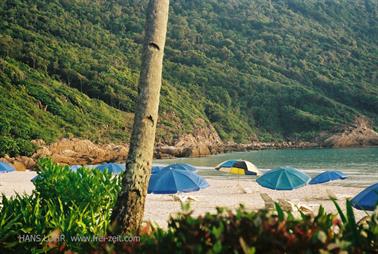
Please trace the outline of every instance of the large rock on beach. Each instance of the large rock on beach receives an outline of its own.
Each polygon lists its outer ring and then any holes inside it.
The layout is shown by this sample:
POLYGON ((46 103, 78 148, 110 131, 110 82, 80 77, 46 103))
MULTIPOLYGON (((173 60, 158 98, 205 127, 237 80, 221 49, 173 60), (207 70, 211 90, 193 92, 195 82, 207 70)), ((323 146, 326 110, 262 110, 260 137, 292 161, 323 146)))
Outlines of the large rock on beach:
POLYGON ((103 145, 99 144, 95 144, 89 140, 83 140, 75 138, 71 139, 63 139, 57 142, 47 146, 43 146, 37 150, 33 156, 34 160, 42 157, 51 157, 54 162, 68 165, 81 164, 79 165, 95 164, 112 161, 123 161, 127 158, 128 148, 126 145, 121 145, 109 144, 103 145))

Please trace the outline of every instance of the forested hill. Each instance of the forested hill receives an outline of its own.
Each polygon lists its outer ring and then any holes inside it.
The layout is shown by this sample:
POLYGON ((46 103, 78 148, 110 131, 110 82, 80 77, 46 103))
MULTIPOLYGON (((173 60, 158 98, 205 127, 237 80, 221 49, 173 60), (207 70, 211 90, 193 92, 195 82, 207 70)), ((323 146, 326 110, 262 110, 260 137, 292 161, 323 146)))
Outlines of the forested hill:
MULTIPOLYGON (((183 133, 190 133, 196 126, 195 119, 202 118, 212 124, 223 139, 244 142, 257 138, 261 140, 309 139, 324 131, 331 131, 352 121, 358 115, 366 115, 377 127, 378 121, 378 0, 174 0, 171 4, 164 68, 164 77, 160 112, 159 139, 169 142, 183 133)), ((89 138, 95 141, 127 141, 132 120, 140 62, 140 49, 143 37, 146 0, 0 0, 0 151, 14 154, 31 150, 29 140, 40 138, 50 141, 63 136, 76 136, 89 138)))

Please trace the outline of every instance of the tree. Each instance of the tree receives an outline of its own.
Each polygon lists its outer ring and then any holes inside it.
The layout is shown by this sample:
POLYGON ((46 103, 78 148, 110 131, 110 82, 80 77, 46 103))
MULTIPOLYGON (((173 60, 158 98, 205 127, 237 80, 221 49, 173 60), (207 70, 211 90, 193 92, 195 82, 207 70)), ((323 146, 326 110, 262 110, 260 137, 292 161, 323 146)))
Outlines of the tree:
POLYGON ((123 233, 130 234, 138 232, 143 217, 145 200, 147 193, 147 187, 151 172, 155 136, 158 114, 159 99, 162 80, 162 71, 163 57, 166 35, 168 18, 169 0, 150 0, 147 11, 147 19, 145 29, 145 37, 142 55, 142 63, 140 75, 138 97, 132 134, 129 153, 126 164, 127 169, 123 177, 123 187, 119 195, 111 217, 113 229, 113 233, 123 233))

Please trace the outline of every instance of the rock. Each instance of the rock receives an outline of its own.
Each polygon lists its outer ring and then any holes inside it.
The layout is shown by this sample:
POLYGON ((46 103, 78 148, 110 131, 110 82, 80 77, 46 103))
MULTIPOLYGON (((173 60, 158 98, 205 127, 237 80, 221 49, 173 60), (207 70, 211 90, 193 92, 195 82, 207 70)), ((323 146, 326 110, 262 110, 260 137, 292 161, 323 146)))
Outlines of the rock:
POLYGON ((23 164, 26 168, 27 169, 33 169, 35 167, 36 163, 33 159, 25 156, 18 156, 20 157, 16 157, 15 160, 23 164))
POLYGON ((63 139, 57 142, 50 145, 41 147, 31 158, 36 159, 43 157, 51 157, 54 162, 64 164, 70 165, 79 164, 96 164, 104 162, 115 161, 124 161, 127 156, 128 150, 127 146, 121 145, 109 144, 103 145, 99 144, 95 144, 88 140, 83 140, 75 138, 70 139, 63 139))
POLYGON ((190 147, 186 147, 183 151, 181 155, 181 157, 197 157, 206 156, 211 154, 210 151, 209 147, 205 144, 198 144, 198 145, 190 147))
POLYGON ((22 163, 18 161, 14 161, 12 164, 14 168, 18 171, 25 171, 27 169, 25 165, 22 163))
POLYGON ((344 127, 341 132, 333 135, 329 137, 324 141, 324 145, 330 147, 345 147, 368 146, 373 146, 378 145, 378 133, 373 130, 371 124, 368 119, 359 116, 351 126, 344 127))
POLYGON ((154 154, 156 158, 183 157, 194 157, 210 155, 219 151, 223 144, 219 136, 211 124, 200 118, 195 120, 195 125, 197 128, 193 130, 193 133, 183 135, 179 137, 172 143, 163 145, 161 142, 155 150, 154 154))
POLYGON ((44 157, 48 157, 52 155, 52 153, 49 149, 48 147, 43 147, 39 149, 32 155, 33 160, 34 159, 36 159, 44 157))
POLYGON ((183 156, 181 156, 183 149, 172 146, 160 146, 155 149, 155 157, 160 159, 164 158, 181 157, 183 156))
POLYGON ((37 140, 32 140, 31 143, 38 147, 38 148, 43 146, 46 145, 45 141, 41 139, 35 139, 37 140))

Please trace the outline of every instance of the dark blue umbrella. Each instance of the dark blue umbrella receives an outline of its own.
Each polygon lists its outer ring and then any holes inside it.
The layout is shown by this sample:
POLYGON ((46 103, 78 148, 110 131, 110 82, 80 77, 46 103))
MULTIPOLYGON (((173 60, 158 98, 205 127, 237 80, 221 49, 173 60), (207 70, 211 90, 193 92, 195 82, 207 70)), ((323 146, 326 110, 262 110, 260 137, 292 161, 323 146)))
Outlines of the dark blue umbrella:
POLYGON ((190 192, 197 191, 201 189, 209 186, 206 180, 194 173, 190 171, 177 169, 171 169, 161 169, 158 173, 152 174, 149 182, 148 193, 163 194, 171 194, 179 192, 190 192))
POLYGON ((290 167, 281 167, 273 169, 267 172, 258 178, 256 179, 257 183, 264 187, 276 190, 290 190, 295 189, 301 187, 305 185, 310 181, 310 177, 303 173, 297 169, 290 167))
POLYGON ((311 179, 312 180, 308 183, 311 184, 318 184, 327 182, 335 180, 343 180, 347 178, 347 176, 340 171, 326 171, 324 172, 323 172, 311 179))
POLYGON ((197 171, 197 169, 191 165, 186 163, 174 163, 176 164, 171 164, 161 169, 175 169, 184 170, 193 171, 193 172, 197 171))
POLYGON ((360 210, 368 210, 373 211, 376 207, 378 204, 378 183, 377 183, 368 187, 358 194, 351 200, 352 206, 360 210))
POLYGON ((15 171, 15 168, 9 164, 4 162, 0 162, 0 173, 6 173, 10 172, 15 171))
POLYGON ((114 174, 118 174, 125 170, 124 169, 120 164, 112 163, 104 163, 99 165, 95 168, 103 172, 106 168, 110 173, 114 174))

